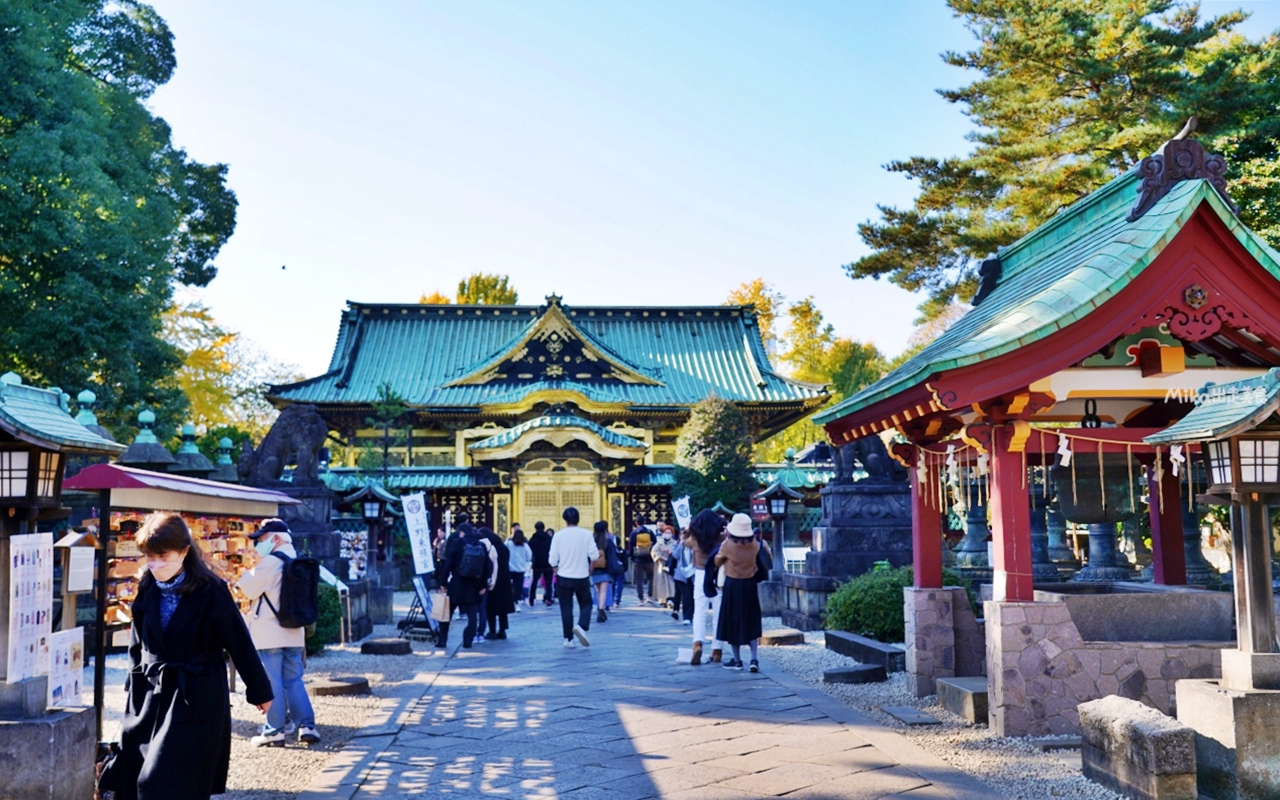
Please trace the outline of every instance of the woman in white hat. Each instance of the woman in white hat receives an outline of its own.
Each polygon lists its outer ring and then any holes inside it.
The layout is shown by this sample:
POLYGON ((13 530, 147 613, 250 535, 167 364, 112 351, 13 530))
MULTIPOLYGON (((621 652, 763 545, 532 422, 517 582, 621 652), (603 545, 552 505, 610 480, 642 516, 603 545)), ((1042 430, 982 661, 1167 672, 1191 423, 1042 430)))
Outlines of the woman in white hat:
POLYGON ((757 557, 760 546, 755 537, 750 517, 739 512, 733 516, 726 529, 727 536, 715 557, 715 565, 724 567, 725 575, 716 639, 728 643, 732 649, 732 658, 721 664, 725 669, 742 670, 741 648, 744 644, 750 647, 750 672, 759 672, 757 654, 758 640, 762 633, 762 617, 756 581, 757 557))

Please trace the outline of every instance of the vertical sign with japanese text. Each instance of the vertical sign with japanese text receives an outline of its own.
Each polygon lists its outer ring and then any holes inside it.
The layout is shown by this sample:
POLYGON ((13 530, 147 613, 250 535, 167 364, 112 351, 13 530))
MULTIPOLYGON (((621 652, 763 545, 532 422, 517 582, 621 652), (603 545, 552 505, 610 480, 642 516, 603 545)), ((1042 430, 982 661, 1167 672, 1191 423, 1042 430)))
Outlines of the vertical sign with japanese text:
POLYGON ((415 574, 422 575, 434 572, 434 563, 431 542, 430 520, 425 501, 425 493, 414 493, 402 496, 402 506, 404 510, 406 525, 414 563, 415 574))

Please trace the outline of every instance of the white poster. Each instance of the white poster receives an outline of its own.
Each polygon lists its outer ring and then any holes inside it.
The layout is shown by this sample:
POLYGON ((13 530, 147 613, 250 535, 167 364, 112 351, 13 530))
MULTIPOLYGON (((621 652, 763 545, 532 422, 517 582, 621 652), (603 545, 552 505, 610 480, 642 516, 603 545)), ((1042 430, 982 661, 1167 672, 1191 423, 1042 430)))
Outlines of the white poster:
POLYGON ((70 630, 55 632, 50 635, 50 659, 48 689, 48 706, 53 707, 74 707, 82 705, 81 692, 85 664, 84 649, 84 628, 78 627, 70 630))
POLYGON ((690 507, 690 497, 687 495, 672 501, 672 505, 673 511, 677 519, 679 529, 684 530, 688 528, 692 518, 690 507))
POLYGON ((41 533, 10 537, 10 582, 9 649, 7 656, 7 683, 14 683, 45 672, 49 666, 49 638, 51 630, 53 579, 53 537, 51 533, 41 533))
POLYGON ((425 502, 425 493, 403 495, 402 500, 407 530, 414 562, 415 574, 422 575, 434 572, 434 565, 430 537, 430 518, 425 502))
POLYGON ((85 546, 74 546, 69 548, 69 566, 66 587, 67 593, 80 593, 92 591, 93 585, 96 549, 85 546))
POLYGON ((367 567, 367 558, 368 530, 354 531, 340 531, 340 548, 339 557, 348 559, 348 580, 360 580, 364 578, 367 567))

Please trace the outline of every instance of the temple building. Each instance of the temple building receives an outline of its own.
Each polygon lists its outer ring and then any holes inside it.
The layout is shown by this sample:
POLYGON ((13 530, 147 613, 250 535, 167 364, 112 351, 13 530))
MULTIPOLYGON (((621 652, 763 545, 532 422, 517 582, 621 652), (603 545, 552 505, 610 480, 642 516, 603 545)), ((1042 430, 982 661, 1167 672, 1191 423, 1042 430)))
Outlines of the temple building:
POLYGON ((572 307, 553 294, 540 306, 496 305, 347 304, 328 372, 305 381, 273 387, 269 395, 276 406, 313 405, 342 444, 324 479, 338 493, 363 485, 354 461, 365 447, 388 445, 386 432, 371 424, 379 396, 396 395, 410 407, 411 424, 401 425, 392 445, 386 488, 397 494, 426 490, 435 520, 443 510, 464 511, 501 531, 517 520, 528 529, 538 519, 558 528, 563 507, 577 506, 584 520, 607 519, 614 531, 670 517, 670 485, 677 440, 693 405, 712 394, 733 402, 745 412, 757 443, 808 415, 829 399, 824 387, 793 381, 775 372, 766 353, 753 306, 658 307, 618 306, 572 307))

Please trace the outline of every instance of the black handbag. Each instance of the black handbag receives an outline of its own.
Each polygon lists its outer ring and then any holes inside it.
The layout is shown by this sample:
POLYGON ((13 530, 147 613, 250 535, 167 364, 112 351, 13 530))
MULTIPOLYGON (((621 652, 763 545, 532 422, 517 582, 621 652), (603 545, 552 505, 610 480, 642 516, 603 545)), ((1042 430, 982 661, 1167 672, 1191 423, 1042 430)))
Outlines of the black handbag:
POLYGON ((758 583, 767 580, 770 572, 773 568, 773 559, 762 543, 757 553, 756 560, 756 572, 754 576, 754 581, 758 583))

